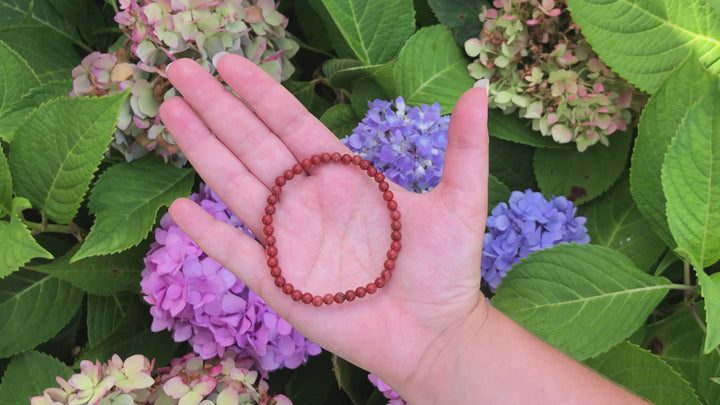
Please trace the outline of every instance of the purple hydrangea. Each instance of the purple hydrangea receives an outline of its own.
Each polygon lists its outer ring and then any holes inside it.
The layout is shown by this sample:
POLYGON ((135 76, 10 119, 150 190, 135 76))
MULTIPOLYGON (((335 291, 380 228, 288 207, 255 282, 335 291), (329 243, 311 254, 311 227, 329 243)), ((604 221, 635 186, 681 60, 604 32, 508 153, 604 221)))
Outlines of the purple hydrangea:
POLYGON ((407 107, 403 98, 399 97, 393 101, 376 100, 368 103, 369 108, 364 118, 351 134, 342 140, 351 150, 369 161, 390 180, 412 191, 419 192, 427 192, 438 184, 442 174, 444 157, 448 139, 449 115, 442 116, 440 106, 436 103, 431 106, 407 107))
POLYGON ((373 385, 377 387, 380 392, 388 399, 387 405, 407 405, 407 403, 401 396, 382 380, 373 374, 369 374, 368 378, 373 385))
MULTIPOLYGON (((172 331, 174 341, 189 341, 195 351, 204 359, 221 356, 229 349, 256 359, 260 368, 266 371, 272 371, 283 367, 296 368, 307 360, 308 356, 319 354, 322 348, 307 339, 276 313, 256 294, 227 269, 204 253, 173 221, 167 213, 160 221, 160 228, 155 230, 155 241, 146 257, 141 285, 144 298, 151 306, 150 311, 153 317, 152 330, 159 331, 165 329, 172 331)), ((250 231, 207 185, 202 184, 199 193, 193 194, 190 198, 219 220, 235 226, 252 236, 250 231)))
POLYGON ((487 227, 490 232, 485 233, 481 265, 482 279, 494 292, 511 266, 535 251, 551 247, 561 243, 588 243, 590 239, 585 226, 586 217, 575 217, 576 209, 573 203, 564 197, 551 197, 549 202, 541 193, 527 190, 525 192, 513 191, 508 203, 501 202, 492 211, 492 215, 487 218, 487 227))

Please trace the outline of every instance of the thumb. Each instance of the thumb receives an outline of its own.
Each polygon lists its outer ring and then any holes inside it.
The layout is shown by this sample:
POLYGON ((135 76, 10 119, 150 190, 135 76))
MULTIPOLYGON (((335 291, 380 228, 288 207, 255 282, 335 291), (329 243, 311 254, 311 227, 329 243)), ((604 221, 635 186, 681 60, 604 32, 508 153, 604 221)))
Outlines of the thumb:
POLYGON ((438 188, 446 202, 447 206, 454 210, 461 217, 472 217, 479 216, 484 219, 487 215, 488 171, 488 133, 487 126, 488 106, 487 87, 480 86, 466 91, 459 99, 452 113, 448 131, 448 141, 442 179, 438 188))

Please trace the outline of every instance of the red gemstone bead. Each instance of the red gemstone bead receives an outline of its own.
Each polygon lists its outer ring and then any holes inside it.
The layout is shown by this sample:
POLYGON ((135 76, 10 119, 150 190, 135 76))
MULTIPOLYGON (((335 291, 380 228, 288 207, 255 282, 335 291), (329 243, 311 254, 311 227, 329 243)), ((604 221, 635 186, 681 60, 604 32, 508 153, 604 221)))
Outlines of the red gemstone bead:
POLYGON ((286 170, 283 175, 287 180, 291 180, 294 178, 295 174, 292 170, 286 170))
POLYGON ((300 301, 302 298, 303 293, 299 290, 296 289, 292 291, 291 296, 294 301, 300 301))
POLYGON ((401 214, 400 211, 396 210, 392 210, 394 211, 391 211, 390 216, 393 221, 396 221, 400 219, 401 218, 401 214))
POLYGON ((267 263, 268 267, 272 268, 277 266, 278 264, 278 259, 275 257, 269 257, 267 261, 267 263))
POLYGON ((280 275, 276 277, 275 278, 275 285, 278 287, 283 287, 286 281, 284 277, 280 275))
POLYGON ((398 251, 391 249, 389 250, 388 250, 386 255, 388 259, 394 260, 396 259, 398 255, 398 251))
POLYGON ((385 179, 385 177, 383 173, 377 173, 374 177, 375 181, 378 183, 380 183, 384 181, 385 179))
POLYGON ((267 246, 271 246, 275 245, 276 241, 276 239, 273 235, 269 235, 265 237, 265 242, 267 246))
POLYGON ((374 294, 377 290, 377 285, 373 282, 369 283, 368 283, 365 288, 368 294, 374 294))
POLYGON ((334 152, 331 156, 332 161, 336 163, 340 162, 342 157, 342 156, 340 153, 336 152, 334 152))
POLYGON ((273 220, 272 216, 270 215, 266 215, 262 217, 262 222, 264 225, 268 225, 272 224, 273 220))
POLYGON ((384 268, 389 270, 393 270, 395 266, 395 264, 394 260, 390 259, 386 259, 384 263, 384 268))
POLYGON ((395 241, 397 241, 401 240, 402 236, 402 235, 400 231, 393 231, 391 234, 391 239, 395 241))
POLYGON ((266 248, 266 252, 268 256, 272 257, 277 256, 278 252, 278 250, 276 246, 272 245, 266 248))
POLYGON ((391 226, 392 229, 395 230, 400 230, 401 228, 401 222, 398 220, 394 220, 396 221, 392 221, 391 226))
POLYGON ((284 176, 278 176, 275 180, 275 184, 281 187, 285 185, 287 181, 284 176))
POLYGON ((313 295, 310 293, 307 292, 303 294, 301 298, 303 303, 308 304, 310 304, 311 303, 313 299, 313 295))
POLYGON ((389 189, 389 183, 388 183, 384 181, 378 184, 378 189, 383 192, 388 191, 389 189))
POLYGON ((348 154, 343 154, 341 157, 341 159, 342 163, 347 164, 351 163, 352 161, 352 156, 348 154))
POLYGON ((266 225, 263 229, 263 233, 266 235, 272 235, 274 232, 274 227, 271 225, 266 225))
POLYGON ((355 294, 357 298, 362 298, 366 295, 367 291, 366 291, 365 287, 359 286, 361 287, 357 287, 355 291, 355 294))
MULTIPOLYGON (((292 284, 288 283, 286 283, 282 286, 282 290, 285 294, 289 295, 293 292, 294 288, 292 284)), ((377 281, 376 282, 377 284, 377 281)))
POLYGON ((367 173, 369 177, 374 177, 378 172, 376 168, 372 166, 367 169, 367 173))
POLYGON ((387 204, 387 208, 392 211, 397 209, 398 206, 396 201, 392 200, 389 200, 387 204))
POLYGON ((267 203, 270 205, 274 205, 278 203, 279 201, 279 199, 277 195, 272 194, 267 197, 267 203))
POLYGON ((343 303, 345 300, 346 299, 344 294, 340 292, 337 292, 334 297, 334 301, 339 304, 343 303))
POLYGON ((321 154, 321 159, 323 163, 329 163, 332 159, 331 155, 330 154, 326 152, 321 154))
POLYGON ((312 163, 310 159, 304 159, 301 161, 301 165, 302 165, 304 169, 309 169, 312 167, 312 163))
POLYGON ((355 155, 352 157, 352 161, 353 165, 359 165, 363 159, 359 155, 355 155))
POLYGON ((311 161, 314 165, 318 165, 322 162, 322 158, 319 156, 321 155, 314 155, 311 157, 311 161))
POLYGON ((386 269, 381 272, 381 276, 386 280, 390 280, 392 276, 392 271, 386 269))
POLYGON ((296 174, 300 174, 304 172, 304 169, 302 165, 303 164, 297 163, 294 166, 293 164, 292 171, 296 174))
POLYGON ((329 305, 333 303, 334 302, 334 298, 333 294, 328 293, 323 296, 323 302, 327 305, 329 305))
POLYGON ((371 165, 372 164, 368 161, 364 159, 359 163, 359 167, 363 170, 367 170, 371 165))
POLYGON ((385 279, 382 277, 377 277, 374 283, 377 287, 378 288, 382 288, 384 287, 386 283, 386 279, 385 279))
POLYGON ((282 190, 282 188, 281 187, 277 185, 274 185, 270 188, 271 194, 278 196, 281 194, 282 190))
POLYGON ((345 292, 344 296, 347 301, 352 301, 355 299, 356 295, 355 291, 353 290, 349 290, 345 292))
POLYGON ((321 306, 323 302, 323 298, 321 296, 317 295, 315 295, 312 299, 312 304, 317 307, 321 306))
POLYGON ((268 215, 273 215, 276 211, 276 207, 273 205, 267 205, 265 208, 265 213, 268 215))
POLYGON ((271 268, 270 271, 271 276, 276 277, 280 276, 282 272, 280 267, 276 266, 275 266, 271 268))
POLYGON ((391 249, 395 250, 399 252, 401 250, 402 246, 400 241, 399 240, 395 240, 391 242, 391 249))
POLYGON ((383 199, 387 201, 393 201, 394 195, 392 191, 391 191, 388 190, 383 193, 383 199))

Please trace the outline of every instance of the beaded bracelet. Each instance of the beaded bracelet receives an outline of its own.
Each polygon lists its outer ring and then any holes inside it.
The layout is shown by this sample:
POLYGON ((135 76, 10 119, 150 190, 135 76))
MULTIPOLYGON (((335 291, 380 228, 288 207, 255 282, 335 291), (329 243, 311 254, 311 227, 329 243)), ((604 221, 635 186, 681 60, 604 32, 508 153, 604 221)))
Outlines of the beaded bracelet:
POLYGON ((363 297, 367 294, 374 294, 379 288, 383 288, 391 278, 398 254, 401 249, 401 230, 400 214, 393 192, 389 190, 389 183, 385 181, 385 176, 381 173, 368 161, 357 155, 343 154, 336 152, 319 154, 303 160, 284 172, 275 179, 275 184, 271 188, 271 193, 267 198, 267 204, 262 221, 264 225, 263 232, 265 236, 266 253, 268 257, 267 264, 276 286, 280 288, 295 301, 313 305, 317 307, 323 304, 341 303, 363 297), (323 296, 300 291, 284 278, 277 258, 278 252, 274 235, 273 218, 283 186, 297 175, 314 166, 319 166, 327 163, 338 163, 357 166, 375 180, 390 213, 391 223, 391 244, 386 256, 380 276, 365 286, 360 286, 353 290, 347 290, 346 292, 328 293, 323 296))

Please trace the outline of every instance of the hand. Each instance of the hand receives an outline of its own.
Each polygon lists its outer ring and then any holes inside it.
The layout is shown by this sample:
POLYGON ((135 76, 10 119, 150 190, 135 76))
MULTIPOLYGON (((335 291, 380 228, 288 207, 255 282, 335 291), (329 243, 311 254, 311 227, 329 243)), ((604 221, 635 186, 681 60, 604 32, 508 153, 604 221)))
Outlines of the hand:
MULTIPOLYGON (((487 129, 487 97, 484 89, 470 89, 460 98, 452 114, 442 183, 428 194, 416 194, 390 184, 402 215, 402 247, 390 282, 374 294, 352 302, 318 307, 295 302, 275 286, 267 268, 264 247, 237 229, 215 219, 188 199, 175 200, 169 211, 177 224, 205 251, 257 292, 274 310, 313 342, 370 371, 395 387, 412 384, 432 364, 459 331, 481 328, 489 307, 480 291, 480 262, 487 209, 488 142, 487 129)), ((192 60, 177 60, 168 71, 169 80, 182 95, 163 102, 159 115, 188 159, 206 182, 256 235, 263 235, 261 221, 269 189, 277 176, 306 157, 323 152, 349 153, 348 149, 289 93, 254 64, 240 56, 226 55, 218 62, 218 71, 244 103, 192 60)), ((389 215, 375 182, 354 166, 324 165, 289 182, 283 189, 273 222, 283 276, 296 288, 316 294, 343 292, 374 280, 380 274, 390 242, 389 215)))

